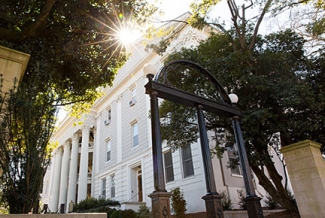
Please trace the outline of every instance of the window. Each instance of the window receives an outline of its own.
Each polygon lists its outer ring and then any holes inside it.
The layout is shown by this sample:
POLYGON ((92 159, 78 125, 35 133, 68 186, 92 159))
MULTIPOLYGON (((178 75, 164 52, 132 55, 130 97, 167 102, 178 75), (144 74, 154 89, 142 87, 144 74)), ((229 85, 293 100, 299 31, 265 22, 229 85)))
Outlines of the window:
POLYGON ((134 88, 131 88, 131 99, 129 103, 129 105, 130 107, 134 105, 135 105, 136 101, 137 103, 136 98, 136 87, 132 87, 134 88))
POLYGON ((164 153, 165 172, 166 182, 169 182, 174 181, 174 176, 173 165, 172 154, 170 150, 168 152, 164 153))
POLYGON ((107 199, 106 198, 106 178, 105 178, 103 179, 102 180, 102 185, 101 198, 107 199))
POLYGON ((132 146, 135 147, 139 145, 138 134, 138 123, 136 122, 137 123, 133 123, 132 126, 132 146))
POLYGON ((109 109, 111 108, 107 109, 107 120, 111 121, 111 117, 112 113, 111 114, 111 109, 109 109))
POLYGON ((183 167, 183 174, 184 178, 194 175, 193 160, 192 162, 191 146, 189 145, 186 146, 182 147, 181 148, 182 161, 183 167))
POLYGON ((108 108, 106 111, 106 118, 104 122, 105 125, 109 125, 111 122, 111 114, 112 116, 111 108, 108 108))
POLYGON ((110 161, 111 159, 111 141, 109 141, 111 140, 107 141, 107 150, 106 157, 106 161, 110 161))
POLYGON ((230 166, 231 172, 232 174, 241 175, 240 167, 241 166, 232 164, 237 158, 237 157, 236 153, 235 148, 231 147, 227 147, 227 151, 230 165, 231 167, 230 166))
POLYGON ((114 174, 110 176, 111 182, 111 191, 110 196, 111 198, 115 198, 115 175, 114 174))

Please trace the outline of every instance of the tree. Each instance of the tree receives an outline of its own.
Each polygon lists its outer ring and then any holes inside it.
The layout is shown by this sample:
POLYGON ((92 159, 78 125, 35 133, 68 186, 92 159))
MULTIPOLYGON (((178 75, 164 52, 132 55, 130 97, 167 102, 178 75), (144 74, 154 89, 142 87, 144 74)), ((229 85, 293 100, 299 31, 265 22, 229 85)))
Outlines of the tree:
POLYGON ((308 49, 310 53, 317 52, 317 50, 320 46, 324 46, 325 38, 324 36, 325 32, 325 6, 324 1, 318 0, 306 0, 302 1, 282 1, 273 11, 273 16, 277 16, 285 14, 285 13, 289 15, 285 23, 289 24, 291 29, 293 29, 307 40, 308 40, 308 49))
POLYGON ((57 102, 61 105, 83 101, 93 101, 96 96, 96 87, 111 85, 116 71, 125 61, 127 55, 123 51, 123 46, 118 42, 117 33, 128 22, 142 22, 155 9, 145 5, 146 0, 120 1, 102 1, 82 0, 78 1, 68 0, 61 2, 54 0, 16 0, 12 1, 1 1, 0 6, 0 44, 32 55, 24 78, 37 76, 43 81, 38 90, 45 89, 50 85, 58 98, 57 102))
POLYGON ((157 9, 148 5, 145 0, 116 1, 98 0, 67 0, 63 1, 53 0, 5 0, 0 2, 0 44, 32 55, 20 86, 8 94, 6 98, 1 99, 1 107, 2 111, 0 121, 2 127, 0 135, 0 163, 4 173, 1 177, 3 191, 1 200, 8 204, 10 213, 28 213, 38 198, 42 185, 43 175, 49 163, 50 148, 48 142, 54 127, 56 106, 73 105, 74 109, 81 111, 90 106, 99 96, 98 87, 111 86, 117 69, 125 62, 127 55, 122 44, 118 43, 117 32, 130 22, 141 23, 157 9))
POLYGON ((35 99, 35 93, 37 90, 23 84, 16 90, 11 90, 9 94, 1 93, 1 112, 0 123, 1 127, 0 138, 0 164, 3 171, 2 179, 2 201, 9 205, 9 213, 25 213, 29 212, 39 198, 39 194, 43 183, 43 179, 46 169, 49 164, 51 149, 48 144, 49 139, 54 129, 55 112, 55 108, 48 107, 48 96, 43 96, 39 95, 35 99))
MULTIPOLYGON (((323 142, 324 116, 322 115, 324 106, 323 81, 319 84, 314 80, 322 80, 321 72, 323 72, 324 63, 322 58, 316 60, 310 59, 305 55, 303 47, 305 41, 300 37, 288 29, 282 32, 274 33, 264 37, 257 35, 254 48, 250 54, 242 50, 233 50, 233 44, 240 45, 240 40, 235 37, 229 38, 234 32, 227 34, 214 34, 208 39, 200 44, 197 48, 185 49, 170 56, 167 61, 181 59, 189 60, 198 63, 214 75, 229 93, 233 92, 238 94, 240 100, 237 106, 242 110, 243 114, 241 119, 244 138, 250 164, 260 183, 274 200, 278 202, 289 211, 297 212, 297 208, 288 191, 282 184, 283 177, 278 173, 268 152, 268 146, 272 140, 284 146, 300 140, 309 139, 323 142), (254 60, 253 66, 248 60, 254 60), (316 85, 317 91, 313 90, 316 85), (321 97, 316 101, 317 96, 321 97)), ((167 144, 174 149, 196 141, 198 137, 194 110, 165 100, 160 107, 160 115, 162 119, 169 122, 162 122, 161 130, 163 139, 167 139, 167 144)), ((181 80, 178 74, 173 74, 169 82, 184 90, 198 94, 203 90, 208 90, 204 95, 209 98, 216 99, 215 90, 211 90, 198 76, 188 76, 181 80)), ((216 132, 220 130, 232 132, 229 120, 206 113, 207 128, 216 132)), ((221 142, 216 139, 216 146, 220 146, 221 142)), ((228 141, 227 146, 233 142, 228 141)))
MULTIPOLYGON (((276 1, 272 0, 258 1, 240 1, 244 4, 239 6, 235 0, 228 0, 227 4, 231 15, 231 27, 228 31, 220 20, 210 18, 211 14, 218 12, 211 10, 220 0, 204 1, 197 4, 192 4, 192 17, 186 21, 178 21, 200 29, 208 25, 212 25, 220 31, 221 35, 211 37, 196 49, 185 50, 172 56, 167 60, 184 59, 191 60, 200 64, 215 74, 216 78, 223 84, 228 92, 238 93, 241 100, 239 106, 244 112, 242 119, 247 150, 250 155, 250 163, 254 172, 258 176, 260 183, 271 196, 289 211, 297 212, 297 208, 290 194, 282 184, 282 178, 276 170, 268 153, 267 146, 270 142, 277 146, 283 146, 308 138, 322 143, 323 138, 319 132, 323 132, 324 117, 322 116, 323 100, 323 80, 321 75, 323 71, 322 49, 308 59, 305 54, 306 41, 291 31, 286 31, 281 33, 271 34, 263 38, 259 34, 260 26, 267 15, 276 15, 280 10, 309 2, 318 3, 314 6, 319 8, 323 7, 323 1, 276 1), (270 179, 266 176, 263 166, 269 171, 270 179), (316 101, 316 95, 321 101, 316 101)), ((195 111, 176 104, 166 102, 161 105, 162 117, 167 122, 163 124, 163 134, 169 145, 174 149, 192 142, 196 140, 198 134, 192 134, 198 129, 193 123, 195 119, 195 111)), ((207 116, 207 128, 217 132, 229 128, 221 118, 207 116)), ((175 37, 179 32, 173 31, 166 34, 159 46, 150 46, 162 54, 166 45, 170 42, 169 37, 175 37)), ((192 87, 184 86, 189 90, 203 90, 201 82, 197 79, 188 82, 192 87)), ((213 94, 204 94, 213 98, 213 94)), ((216 149, 219 153, 224 149, 216 149)), ((219 139, 216 135, 215 140, 219 139)))

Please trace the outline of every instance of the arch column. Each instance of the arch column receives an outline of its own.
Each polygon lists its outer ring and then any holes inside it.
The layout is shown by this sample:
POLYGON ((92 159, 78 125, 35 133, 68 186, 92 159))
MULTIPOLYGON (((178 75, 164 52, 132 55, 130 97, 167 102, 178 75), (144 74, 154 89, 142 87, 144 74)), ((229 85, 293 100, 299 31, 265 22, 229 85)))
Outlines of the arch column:
POLYGON ((64 204, 66 209, 66 207, 67 201, 66 203, 67 197, 68 180, 69 168, 70 149, 70 142, 68 141, 66 141, 64 147, 62 159, 61 174, 60 186, 60 190, 59 205, 64 204))
POLYGON ((88 126, 83 126, 82 133, 82 144, 81 148, 80 165, 79 175, 78 194, 78 202, 87 198, 87 192, 88 172, 88 157, 89 139, 90 127, 88 126))
POLYGON ((52 182, 51 193, 52 198, 50 204, 50 209, 52 212, 56 212, 58 209, 58 205, 60 186, 61 167, 62 155, 62 148, 57 148, 54 154, 54 174, 52 182))
POLYGON ((72 142, 71 157, 70 165, 69 178, 67 203, 68 205, 71 201, 74 203, 76 203, 76 198, 77 182, 78 158, 79 148, 78 146, 79 136, 80 135, 75 133, 72 138, 72 142))

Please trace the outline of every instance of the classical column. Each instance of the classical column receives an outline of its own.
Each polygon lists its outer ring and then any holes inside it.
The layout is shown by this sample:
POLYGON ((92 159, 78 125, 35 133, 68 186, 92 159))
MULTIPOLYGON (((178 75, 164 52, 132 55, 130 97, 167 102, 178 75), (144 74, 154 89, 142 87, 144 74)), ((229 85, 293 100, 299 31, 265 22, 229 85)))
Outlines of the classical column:
POLYGON ((52 180, 51 194, 52 198, 50 202, 50 209, 52 212, 56 212, 58 209, 58 205, 60 186, 61 167, 62 155, 62 148, 60 147, 56 149, 54 155, 54 172, 52 180))
POLYGON ((116 139, 117 143, 116 148, 117 146, 117 163, 123 162, 122 161, 122 147, 123 149, 122 142, 123 137, 122 124, 122 109, 121 96, 119 96, 117 100, 116 107, 116 125, 117 137, 116 139))
POLYGON ((90 130, 89 126, 83 126, 82 133, 82 144, 81 148, 80 165, 79 175, 78 196, 78 202, 87 198, 87 191, 88 171, 88 158, 89 138, 89 134, 90 130))
POLYGON ((76 203, 76 195, 77 179, 78 161, 79 146, 78 148, 79 135, 78 134, 74 134, 72 138, 71 160, 70 163, 69 179, 68 190, 67 204, 68 204, 72 201, 74 203, 76 203))
POLYGON ((60 186, 60 190, 59 205, 64 204, 66 209, 66 207, 67 201, 66 203, 67 197, 68 180, 69 168, 70 149, 70 142, 68 141, 66 141, 64 147, 64 149, 62 158, 61 175, 60 186))

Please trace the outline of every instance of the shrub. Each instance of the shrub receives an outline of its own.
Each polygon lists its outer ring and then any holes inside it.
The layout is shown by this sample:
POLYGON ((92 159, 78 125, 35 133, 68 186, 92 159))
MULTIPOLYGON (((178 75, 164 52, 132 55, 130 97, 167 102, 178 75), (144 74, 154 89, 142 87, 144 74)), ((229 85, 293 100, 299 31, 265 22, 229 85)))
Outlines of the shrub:
POLYGON ((237 190, 239 196, 239 200, 238 205, 239 205, 241 209, 246 210, 245 195, 244 190, 237 190))
POLYGON ((79 203, 75 204, 73 210, 74 212, 85 211, 95 209, 100 207, 111 206, 116 206, 121 204, 117 201, 114 201, 110 199, 104 200, 106 199, 101 199, 91 198, 93 197, 80 201, 79 203))
POLYGON ((224 211, 232 210, 232 202, 226 190, 224 190, 220 192, 220 194, 222 197, 221 201, 222 205, 224 211))
POLYGON ((266 205, 267 208, 268 206, 268 209, 274 209, 280 205, 268 194, 267 193, 266 198, 264 201, 266 205))
POLYGON ((184 200, 183 192, 179 189, 181 188, 177 187, 171 190, 172 197, 171 195, 172 204, 171 204, 173 212, 174 212, 177 217, 178 218, 183 218, 185 217, 186 207, 187 204, 185 198, 184 200))
POLYGON ((126 209, 128 210, 122 210, 121 213, 121 218, 137 218, 137 213, 134 211, 130 209, 126 209))
POLYGON ((152 214, 150 210, 145 204, 141 204, 137 213, 137 217, 140 218, 152 218, 152 214))

